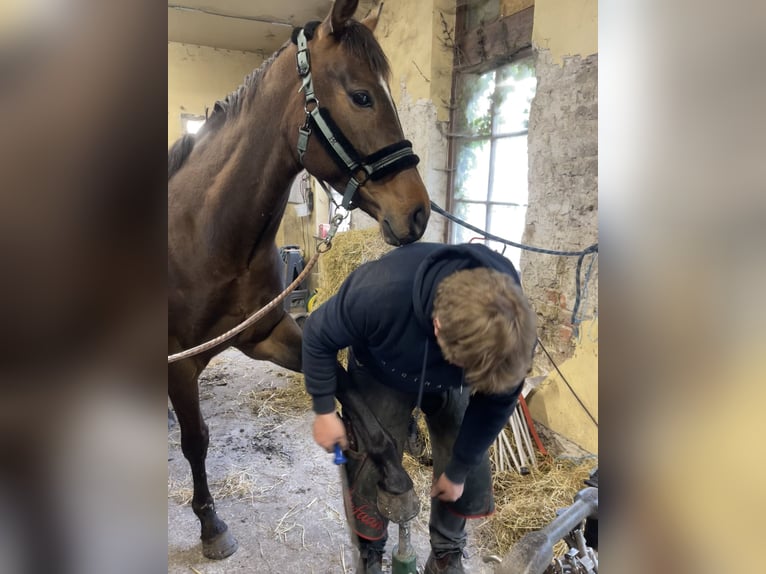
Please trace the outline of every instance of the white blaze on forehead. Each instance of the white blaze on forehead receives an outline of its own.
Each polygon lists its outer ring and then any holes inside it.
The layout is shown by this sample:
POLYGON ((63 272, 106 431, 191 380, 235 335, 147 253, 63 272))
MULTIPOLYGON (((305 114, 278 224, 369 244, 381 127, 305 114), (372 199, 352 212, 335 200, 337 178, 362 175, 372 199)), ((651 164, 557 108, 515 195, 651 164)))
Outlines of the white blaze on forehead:
POLYGON ((398 112, 395 105, 388 85, 384 77, 380 75, 379 82, 382 88, 388 99, 388 101, 393 111, 399 125, 400 130, 402 129, 400 121, 398 116, 398 112))

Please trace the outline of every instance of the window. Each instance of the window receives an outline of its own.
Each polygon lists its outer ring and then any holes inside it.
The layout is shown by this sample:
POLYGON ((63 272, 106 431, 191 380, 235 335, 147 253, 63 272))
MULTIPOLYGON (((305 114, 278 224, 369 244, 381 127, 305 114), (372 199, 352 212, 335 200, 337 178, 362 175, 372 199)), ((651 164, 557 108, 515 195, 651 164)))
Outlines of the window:
MULTIPOLYGON (((520 242, 524 229, 528 197, 527 136, 531 103, 536 91, 535 54, 532 44, 532 33, 534 21, 534 0, 474 0, 458 4, 455 23, 454 44, 454 66, 450 144, 450 209, 454 214, 476 227, 508 240, 520 242)), ((520 258, 519 250, 499 242, 493 242, 457 224, 449 224, 449 242, 480 241, 500 252, 518 266, 520 258)))
MULTIPOLYGON (((527 171, 527 138, 530 108, 536 87, 533 56, 529 55, 483 73, 459 73, 456 78, 455 95, 457 107, 453 121, 453 165, 454 169, 452 211, 458 217, 479 228, 506 239, 520 242, 524 229, 528 194, 527 171)), ((518 268, 520 255, 518 248, 509 248, 498 242, 488 241, 462 226, 454 224, 451 228, 451 242, 456 243, 482 240, 491 248, 503 252, 518 268)))
POLYGON ((190 114, 183 113, 185 114, 181 114, 182 129, 184 134, 196 134, 199 130, 204 124, 206 120, 205 116, 201 116, 190 114))

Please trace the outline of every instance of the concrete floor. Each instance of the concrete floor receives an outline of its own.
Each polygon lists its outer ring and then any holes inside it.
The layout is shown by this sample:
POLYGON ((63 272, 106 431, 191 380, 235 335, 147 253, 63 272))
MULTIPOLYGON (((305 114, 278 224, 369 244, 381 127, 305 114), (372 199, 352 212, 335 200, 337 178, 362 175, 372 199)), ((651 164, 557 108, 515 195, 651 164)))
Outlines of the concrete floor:
MULTIPOLYGON (((262 573, 267 574, 346 574, 355 572, 356 560, 345 523, 338 471, 330 456, 315 445, 311 436, 312 416, 307 398, 305 411, 292 414, 276 413, 265 406, 256 417, 249 395, 251 391, 285 385, 288 372, 268 363, 254 361, 233 350, 229 350, 214 359, 200 378, 201 405, 211 432, 207 471, 212 491, 228 489, 229 494, 216 498, 218 512, 239 542, 239 550, 223 561, 210 561, 201 554, 198 522, 189 505, 179 502, 185 496, 190 496, 191 482, 189 467, 180 450, 178 425, 168 431, 168 574, 262 573)), ((418 564, 421 570, 429 553, 427 526, 428 499, 421 495, 422 511, 412 526, 412 541, 418 555, 418 564)), ((463 564, 471 574, 492 574, 493 568, 481 560, 487 551, 476 547, 471 532, 474 521, 470 521, 468 557, 463 564)), ((389 553, 398 536, 397 525, 389 528, 389 553)))

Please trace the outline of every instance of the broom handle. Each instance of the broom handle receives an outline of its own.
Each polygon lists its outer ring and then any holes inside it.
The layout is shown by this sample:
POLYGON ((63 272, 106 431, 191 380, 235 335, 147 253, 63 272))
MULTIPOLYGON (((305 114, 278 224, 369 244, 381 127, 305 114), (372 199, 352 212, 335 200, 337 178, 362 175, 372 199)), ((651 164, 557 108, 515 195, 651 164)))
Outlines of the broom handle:
POLYGON ((529 456, 530 461, 533 467, 536 467, 536 454, 532 446, 532 443, 527 426, 522 416, 520 407, 517 407, 514 411, 513 416, 516 418, 517 422, 526 452, 529 456))
POLYGON ((505 432, 503 431, 499 436, 501 437, 507 448, 507 451, 510 455, 512 461, 515 466, 516 472, 520 473, 521 466, 512 448, 505 432))

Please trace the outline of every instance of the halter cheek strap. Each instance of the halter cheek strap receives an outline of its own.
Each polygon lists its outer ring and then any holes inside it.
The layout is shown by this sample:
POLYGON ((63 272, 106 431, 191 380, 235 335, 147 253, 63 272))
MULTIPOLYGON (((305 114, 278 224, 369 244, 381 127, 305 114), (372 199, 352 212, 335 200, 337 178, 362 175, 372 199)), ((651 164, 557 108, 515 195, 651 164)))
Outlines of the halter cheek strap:
POLYGON ((299 159, 302 165, 307 148, 310 135, 315 131, 320 142, 339 167, 350 176, 343 194, 342 206, 347 209, 353 208, 352 201, 358 189, 370 179, 374 181, 418 165, 419 159, 412 149, 412 143, 406 139, 385 147, 363 158, 333 120, 328 109, 319 107, 319 101, 315 94, 311 72, 310 54, 308 48, 308 41, 312 36, 317 24, 313 22, 293 32, 293 40, 297 45, 298 49, 296 58, 298 74, 302 79, 301 89, 304 93, 306 118, 304 125, 299 128, 297 148, 299 159), (361 178, 356 178, 361 172, 361 178))

